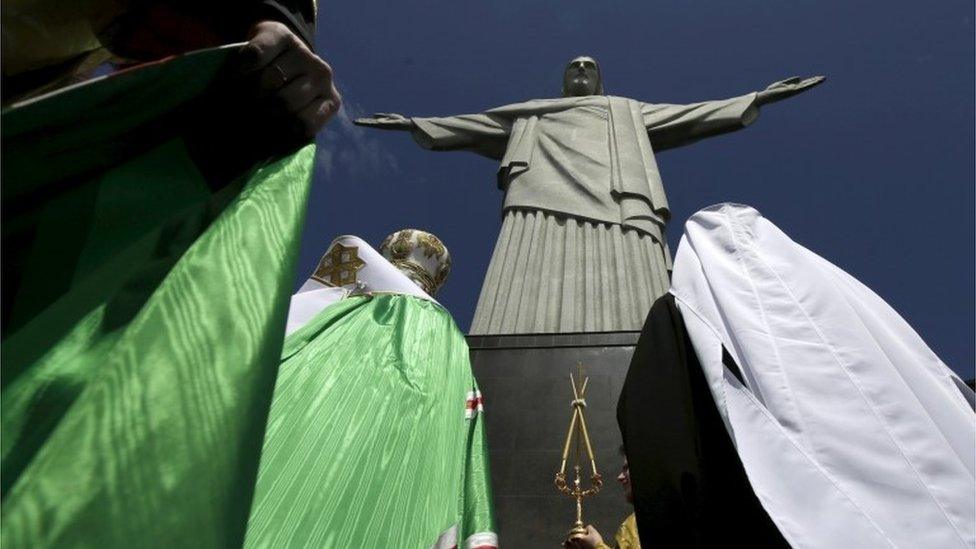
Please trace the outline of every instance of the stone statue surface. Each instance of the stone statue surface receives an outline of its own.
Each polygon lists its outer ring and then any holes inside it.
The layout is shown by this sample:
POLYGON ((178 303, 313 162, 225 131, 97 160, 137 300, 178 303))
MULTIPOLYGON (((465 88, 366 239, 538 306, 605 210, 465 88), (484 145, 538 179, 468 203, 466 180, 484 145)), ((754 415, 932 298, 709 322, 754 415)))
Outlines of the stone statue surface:
POLYGON ((397 114, 378 114, 355 121, 358 125, 410 132, 421 147, 437 151, 468 150, 500 161, 497 184, 505 192, 502 229, 486 276, 470 333, 475 334, 546 333, 639 330, 652 301, 666 291, 671 260, 664 233, 670 212, 654 153, 746 127, 756 119, 760 107, 796 95, 824 81, 824 77, 791 78, 772 84, 763 90, 728 99, 681 105, 648 103, 604 94, 598 62, 589 57, 577 57, 565 67, 562 98, 540 99, 498 107, 481 113, 441 117, 407 117, 397 114))

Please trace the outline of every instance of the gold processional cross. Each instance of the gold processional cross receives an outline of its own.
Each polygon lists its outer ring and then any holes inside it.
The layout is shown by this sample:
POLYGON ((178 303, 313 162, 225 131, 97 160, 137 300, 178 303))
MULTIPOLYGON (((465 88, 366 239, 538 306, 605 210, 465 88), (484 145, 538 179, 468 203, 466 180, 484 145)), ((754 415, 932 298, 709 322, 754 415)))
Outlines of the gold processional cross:
POLYGON ((582 502, 585 497, 592 496, 598 493, 602 486, 602 477, 598 472, 586 425, 583 409, 587 406, 584 397, 589 377, 584 377, 582 365, 578 363, 578 376, 575 380, 571 373, 570 378, 574 396, 572 403, 573 413, 563 450, 560 470, 556 473, 554 482, 557 489, 576 500, 576 522, 567 537, 574 538, 584 536, 587 532, 582 519, 582 502), (581 443, 585 447, 592 471, 589 488, 583 490, 581 475, 581 443), (575 462, 574 467, 575 477, 571 488, 566 482, 566 468, 570 447, 574 439, 575 433, 575 462))

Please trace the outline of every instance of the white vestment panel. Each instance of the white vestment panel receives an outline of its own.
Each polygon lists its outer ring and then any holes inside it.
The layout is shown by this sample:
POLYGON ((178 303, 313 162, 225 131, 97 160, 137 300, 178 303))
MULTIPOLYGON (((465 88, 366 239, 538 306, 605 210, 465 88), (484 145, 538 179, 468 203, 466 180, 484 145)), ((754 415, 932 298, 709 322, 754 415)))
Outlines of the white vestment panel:
POLYGON ((698 357, 757 497, 793 547, 877 547, 940 548, 976 546, 976 479, 976 420, 969 402, 973 394, 886 302, 842 270, 793 241, 751 207, 723 203, 700 211, 689 219, 673 265, 672 290, 698 357), (721 363, 723 345, 739 365, 745 386, 721 363))
POLYGON ((367 243, 356 236, 345 235, 334 239, 329 247, 330 251, 337 243, 347 249, 351 248, 355 249, 362 263, 355 275, 356 281, 341 287, 328 286, 311 276, 291 298, 286 327, 286 336, 299 329, 327 307, 349 295, 358 295, 376 293, 395 293, 414 296, 437 303, 435 300, 367 243))

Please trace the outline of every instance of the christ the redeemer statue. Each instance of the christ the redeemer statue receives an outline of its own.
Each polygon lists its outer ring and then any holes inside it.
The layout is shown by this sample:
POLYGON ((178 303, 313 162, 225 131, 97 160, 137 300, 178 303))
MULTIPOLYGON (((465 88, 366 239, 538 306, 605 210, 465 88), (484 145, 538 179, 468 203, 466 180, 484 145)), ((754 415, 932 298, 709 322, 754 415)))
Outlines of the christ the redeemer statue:
POLYGON ((790 97, 822 82, 824 77, 786 79, 759 91, 730 99, 683 105, 653 104, 604 94, 597 61, 581 56, 569 62, 564 75, 563 98, 535 100, 496 108, 477 114, 430 118, 383 114, 357 120, 357 124, 378 128, 410 131, 419 145, 432 150, 468 150, 500 161, 498 184, 505 193, 502 228, 481 291, 470 334, 552 333, 639 330, 653 301, 668 290, 671 259, 664 233, 670 210, 654 156, 658 152, 742 128, 755 121, 760 106, 790 97))

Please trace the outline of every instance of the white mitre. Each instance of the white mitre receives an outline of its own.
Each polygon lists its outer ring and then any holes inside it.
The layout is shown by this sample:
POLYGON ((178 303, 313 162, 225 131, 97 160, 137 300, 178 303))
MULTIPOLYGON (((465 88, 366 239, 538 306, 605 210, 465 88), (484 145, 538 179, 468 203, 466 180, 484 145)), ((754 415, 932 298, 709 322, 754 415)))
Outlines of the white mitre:
POLYGON ((452 264, 450 254, 441 240, 431 233, 416 229, 403 229, 388 236, 381 245, 380 250, 382 255, 432 297, 442 287, 449 274, 452 264))
POLYGON ((408 229, 389 235, 381 248, 387 253, 383 255, 357 236, 345 235, 334 239, 309 278, 291 298, 286 327, 286 336, 298 330, 328 306, 350 295, 391 293, 409 295, 437 303, 432 295, 443 283, 450 269, 450 257, 440 240, 430 233, 408 229), (384 255, 388 255, 397 265, 388 260, 384 255), (429 253, 424 252, 428 248, 434 249, 429 253), (438 258, 436 251, 442 252, 438 258))

